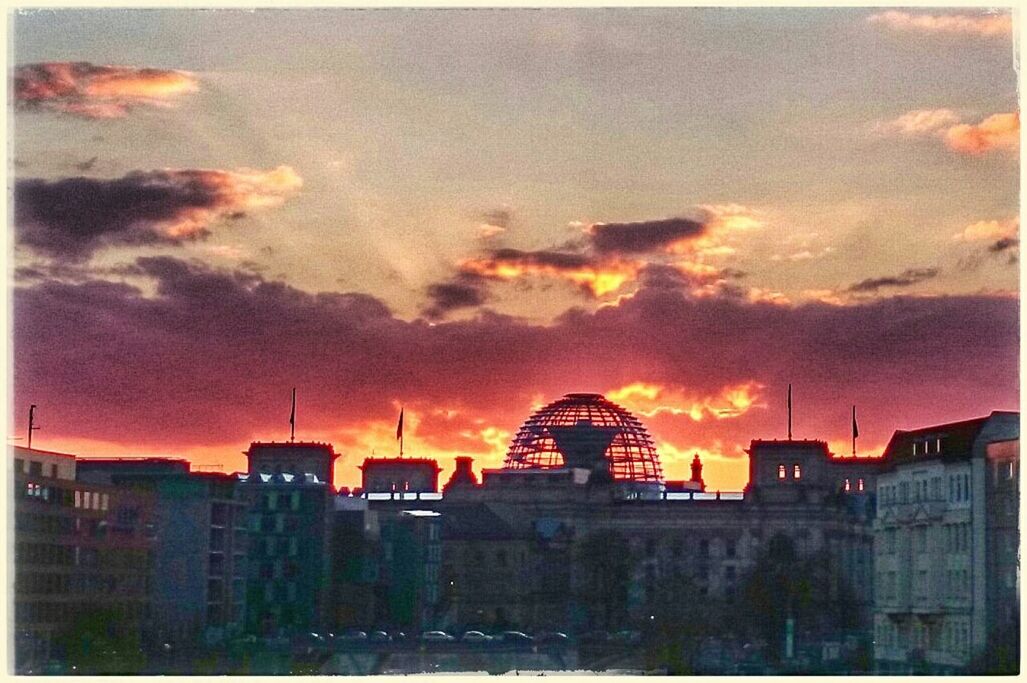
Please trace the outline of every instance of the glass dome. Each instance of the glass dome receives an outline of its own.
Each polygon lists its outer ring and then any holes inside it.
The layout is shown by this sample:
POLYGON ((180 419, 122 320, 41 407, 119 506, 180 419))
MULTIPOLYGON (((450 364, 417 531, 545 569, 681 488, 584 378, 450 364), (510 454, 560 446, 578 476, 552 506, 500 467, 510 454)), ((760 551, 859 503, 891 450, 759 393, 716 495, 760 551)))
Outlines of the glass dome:
POLYGON ((503 469, 534 469, 557 468, 568 466, 594 468, 602 458, 615 481, 662 483, 662 473, 658 455, 644 426, 630 412, 606 399, 599 394, 573 392, 535 412, 522 426, 515 437, 507 454, 503 469))

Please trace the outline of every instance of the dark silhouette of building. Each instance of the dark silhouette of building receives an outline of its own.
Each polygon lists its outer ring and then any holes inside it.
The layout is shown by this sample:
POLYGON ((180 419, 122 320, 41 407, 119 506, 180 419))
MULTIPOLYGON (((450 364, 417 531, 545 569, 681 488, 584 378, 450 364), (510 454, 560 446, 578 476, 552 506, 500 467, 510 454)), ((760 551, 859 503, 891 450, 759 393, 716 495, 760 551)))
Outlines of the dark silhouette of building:
POLYGON ((220 641, 241 632, 245 617, 245 584, 247 548, 246 503, 233 476, 210 472, 194 472, 187 461, 161 458, 125 459, 79 459, 78 475, 81 480, 112 485, 121 490, 145 491, 156 501, 153 513, 154 543, 150 583, 151 607, 147 638, 154 643, 167 643, 179 649, 220 641))
POLYGON ((455 459, 455 468, 453 473, 443 488, 443 492, 448 492, 455 487, 477 487, 479 483, 477 478, 473 471, 473 458, 466 456, 457 456, 455 459))
MULTIPOLYGON (((331 554, 331 530, 333 493, 326 482, 312 473, 291 474, 283 471, 276 474, 252 471, 238 476, 240 488, 248 504, 249 528, 249 557, 246 590, 247 613, 246 628, 249 633, 266 636, 292 635, 312 631, 321 631, 331 612, 329 607, 331 554)), ((261 466, 269 466, 265 460, 261 466)))
POLYGON ((438 477, 440 470, 436 460, 424 458, 366 458, 361 466, 363 491, 368 493, 399 492, 421 493, 438 491, 438 477))
POLYGON ((257 472, 265 474, 312 474, 321 482, 325 482, 334 490, 334 463, 339 456, 331 444, 315 442, 253 442, 244 454, 247 458, 247 471, 251 473, 257 472))
POLYGON ((986 448, 987 468, 985 479, 986 535, 988 585, 992 588, 988 593, 988 611, 987 628, 989 635, 1017 629, 1020 609, 1019 570, 1019 438, 989 443, 986 448))
POLYGON ((154 499, 148 493, 77 481, 75 456, 12 446, 14 462, 14 617, 13 621, 16 671, 37 673, 50 658, 66 661, 76 655, 70 650, 87 637, 122 649, 122 654, 130 655, 140 647, 150 601, 149 585, 153 527, 154 499))
POLYGON ((385 588, 385 617, 389 626, 410 631, 422 631, 436 628, 440 621, 440 584, 442 573, 442 522, 440 513, 426 510, 402 510, 395 514, 380 515, 382 554, 381 572, 385 588))
POLYGON ((824 617, 800 625, 806 634, 842 629, 868 632, 872 602, 872 566, 871 499, 880 459, 837 459, 822 441, 754 441, 749 450, 752 481, 743 493, 704 492, 700 462, 693 461, 693 479, 670 486, 663 482, 657 454, 640 422, 622 408, 595 394, 571 394, 532 415, 514 438, 503 469, 483 469, 480 486, 449 486, 441 500, 370 499, 372 510, 428 509, 442 513, 446 573, 443 583, 446 620, 456 627, 499 622, 528 630, 589 631, 598 615, 605 615, 620 628, 642 628, 658 609, 670 585, 683 581, 694 587, 695 599, 741 612, 744 607, 746 581, 773 536, 790 538, 801 559, 817 564, 830 579, 823 587, 824 617), (618 587, 606 595, 596 586, 618 587), (845 479, 855 484, 844 490, 845 479))

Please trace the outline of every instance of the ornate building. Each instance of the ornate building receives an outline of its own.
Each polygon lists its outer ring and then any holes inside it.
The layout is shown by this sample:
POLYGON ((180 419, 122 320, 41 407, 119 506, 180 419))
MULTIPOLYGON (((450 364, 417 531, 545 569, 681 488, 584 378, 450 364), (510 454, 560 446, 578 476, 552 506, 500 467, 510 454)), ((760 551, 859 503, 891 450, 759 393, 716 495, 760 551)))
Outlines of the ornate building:
POLYGON ((1006 613, 1003 605, 1018 605, 1014 564, 1018 548, 1017 519, 1009 511, 1018 509, 1015 477, 1004 478, 1016 470, 1018 455, 1019 414, 995 411, 991 416, 895 433, 884 453, 887 471, 879 477, 875 532, 876 552, 875 657, 881 670, 897 672, 953 672, 967 666, 975 656, 984 651, 1006 613))
MULTIPOLYGON (((665 486, 653 443, 640 422, 620 407, 595 394, 571 394, 533 414, 516 435, 503 469, 482 471, 482 485, 469 484, 466 471, 439 501, 396 495, 377 496, 369 502, 376 509, 432 509, 443 518, 443 610, 452 628, 514 626, 530 630, 581 631, 597 627, 620 629, 643 624, 665 603, 668 587, 686 582, 699 600, 728 606, 742 602, 746 581, 775 537, 788 539, 799 555, 825 569, 824 600, 848 615, 855 631, 861 624, 868 632, 872 599, 872 535, 868 520, 879 460, 834 457, 822 441, 753 441, 749 452, 752 481, 743 493, 704 493, 699 462, 693 462, 693 480, 688 486, 665 486)), ((831 624, 809 622, 801 627, 822 632, 831 624)))

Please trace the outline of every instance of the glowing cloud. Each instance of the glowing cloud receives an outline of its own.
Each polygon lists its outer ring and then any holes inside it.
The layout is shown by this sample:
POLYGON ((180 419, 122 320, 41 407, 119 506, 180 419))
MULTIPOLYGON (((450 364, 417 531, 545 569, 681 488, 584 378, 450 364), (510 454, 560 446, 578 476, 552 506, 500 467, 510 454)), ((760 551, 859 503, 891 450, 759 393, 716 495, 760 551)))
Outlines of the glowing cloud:
POLYGON ((579 253, 554 251, 524 251, 513 249, 499 249, 485 257, 465 260, 459 264, 460 271, 491 279, 507 281, 531 276, 557 278, 572 282, 597 297, 616 291, 626 282, 636 277, 641 265, 635 262, 616 259, 603 260, 579 253))
POLYGON ((1015 112, 995 114, 985 119, 978 124, 962 124, 951 127, 945 133, 945 143, 951 150, 970 155, 979 155, 994 150, 1005 150, 1014 151, 1019 149, 1019 114, 1015 112))
POLYGON ((48 62, 18 66, 14 75, 14 94, 16 103, 25 108, 45 109, 86 118, 122 118, 134 107, 166 107, 171 105, 173 100, 198 88, 196 78, 188 72, 162 69, 96 65, 86 62, 48 62))
POLYGON ((755 405, 761 385, 755 382, 750 382, 724 387, 718 394, 711 396, 696 396, 686 394, 684 390, 679 388, 670 388, 654 383, 637 382, 606 392, 606 397, 633 412, 649 417, 664 413, 675 415, 686 415, 696 422, 711 418, 719 420, 738 417, 744 414, 755 405))
POLYGON ((936 34, 955 34, 985 36, 1012 36, 1012 14, 946 14, 936 15, 890 10, 872 15, 867 19, 870 23, 882 25, 897 31, 936 34))
POLYGON ((916 136, 933 133, 959 123, 959 118, 951 109, 937 109, 933 110, 913 110, 902 115, 893 120, 876 124, 875 129, 883 133, 895 133, 910 136, 916 136))
POLYGON ((1017 236, 1019 227, 1019 218, 1015 216, 1005 220, 986 220, 978 221, 969 225, 962 231, 953 236, 954 241, 997 240, 1013 238, 1017 236))

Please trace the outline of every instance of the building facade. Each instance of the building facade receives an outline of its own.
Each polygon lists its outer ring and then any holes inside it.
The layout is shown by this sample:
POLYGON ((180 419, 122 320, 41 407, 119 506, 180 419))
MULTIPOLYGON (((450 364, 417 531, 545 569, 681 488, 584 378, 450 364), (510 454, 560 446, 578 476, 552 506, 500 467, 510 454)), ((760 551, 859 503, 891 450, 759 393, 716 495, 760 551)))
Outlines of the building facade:
POLYGON ((238 475, 240 489, 247 505, 249 546, 248 567, 246 579, 246 632, 262 636, 289 636, 312 631, 321 632, 331 612, 328 604, 331 582, 331 524, 333 509, 333 496, 328 484, 313 474, 267 473, 254 471, 238 475))
POLYGON ((962 670, 986 647, 1003 583, 997 575, 1009 560, 1009 554, 999 554, 994 544, 999 537, 1009 544, 1010 518, 995 513, 999 505, 994 498, 1009 487, 994 483, 995 468, 1011 459, 1001 457, 992 444, 1018 439, 1019 414, 996 412, 987 417, 895 433, 883 454, 887 469, 878 479, 877 514, 874 524, 875 550, 875 597, 874 614, 875 658, 879 670, 887 672, 953 672, 962 670), (994 526, 996 517, 1006 526, 994 526), (994 557, 990 573, 988 557, 994 557), (994 457, 987 458, 990 446, 994 457))
POLYGON ((151 599, 148 640, 182 649, 220 641, 240 633, 245 619, 245 584, 247 549, 246 504, 234 477, 220 473, 192 472, 187 461, 156 458, 138 459, 82 459, 78 469, 80 479, 114 486, 120 489, 145 492, 153 498, 154 549, 151 570, 151 599))
POLYGON ((375 493, 388 492, 407 492, 418 493, 438 491, 438 479, 440 468, 435 460, 424 458, 366 458, 361 466, 363 491, 375 493))
POLYGON ((38 673, 47 660, 75 658, 71 651, 82 638, 103 638, 123 649, 135 651, 143 642, 150 602, 154 501, 149 494, 76 481, 76 459, 70 455, 13 447, 14 471, 13 511, 14 521, 14 659, 16 671, 38 673))

